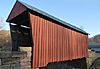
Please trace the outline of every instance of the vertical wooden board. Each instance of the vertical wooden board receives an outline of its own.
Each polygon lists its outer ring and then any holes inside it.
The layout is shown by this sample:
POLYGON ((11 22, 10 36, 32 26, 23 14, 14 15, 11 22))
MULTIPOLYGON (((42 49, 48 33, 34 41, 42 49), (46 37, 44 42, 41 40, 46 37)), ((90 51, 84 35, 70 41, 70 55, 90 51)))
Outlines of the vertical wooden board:
POLYGON ((62 29, 63 30, 62 32, 63 34, 62 35, 63 43, 62 41, 63 47, 62 46, 63 51, 62 52, 63 56, 62 61, 64 61, 65 55, 64 57, 65 51, 64 47, 65 48, 66 47, 65 42, 67 40, 63 39, 65 38, 64 32, 65 30, 63 26, 62 29))
POLYGON ((56 35, 57 47, 56 56, 56 60, 59 61, 59 56, 58 51, 59 53, 59 47, 58 49, 59 45, 59 39, 58 34, 59 30, 58 29, 58 25, 55 25, 56 29, 56 34, 54 35, 56 35))
POLYGON ((53 60, 53 29, 52 22, 50 22, 51 24, 50 23, 51 28, 50 26, 51 32, 51 47, 50 45, 51 49, 51 63, 53 60))
POLYGON ((45 26, 44 19, 42 23, 43 23, 43 30, 42 28, 43 32, 42 31, 43 35, 42 37, 44 38, 42 39, 43 43, 42 49, 43 55, 42 54, 43 57, 43 65, 45 62, 45 51, 44 53, 45 49, 45 30, 44 32, 45 28, 45 26))
MULTIPOLYGON (((65 46, 66 43, 64 42, 66 42, 65 35, 66 34, 63 34, 63 62, 64 60, 66 51, 65 53, 66 44, 65 46)), ((63 33, 66 33, 65 32, 65 28, 63 28, 63 33)))
POLYGON ((55 41, 55 29, 56 31, 55 27, 55 23, 53 23, 53 37, 54 35, 53 42, 53 46, 54 54, 53 59, 55 63, 56 59, 55 56, 56 58, 56 53, 55 55, 56 52, 55 47, 56 49, 56 45, 54 44, 58 44, 56 42, 58 41, 55 41))
POLYGON ((37 23, 38 20, 36 15, 35 24, 35 31, 36 35, 35 36, 36 38, 35 43, 37 44, 33 46, 35 47, 36 46, 36 55, 33 56, 36 56, 36 66, 38 66, 38 54, 39 56, 38 51, 38 21, 37 23))
POLYGON ((69 30, 68 28, 66 32, 67 34, 67 39, 66 37, 67 43, 67 49, 68 47, 67 52, 68 56, 67 54, 69 61, 70 59, 70 45, 68 44, 70 44, 69 40, 70 36, 69 38, 70 33, 69 35, 69 30))
POLYGON ((76 41, 77 45, 77 58, 79 55, 79 42, 78 44, 79 40, 79 37, 78 32, 76 38, 77 36, 77 43, 76 41))
POLYGON ((85 48, 86 54, 85 52, 85 57, 89 57, 88 50, 88 45, 87 47, 88 43, 88 35, 84 35, 85 43, 85 48))
POLYGON ((41 39, 41 58, 40 56, 41 62, 40 60, 41 64, 40 65, 44 63, 44 59, 43 61, 44 57, 43 50, 44 43, 43 38, 43 33, 44 35, 43 31, 44 23, 43 25, 44 22, 42 18, 41 23, 41 36, 42 34, 41 39))
POLYGON ((74 53, 76 53, 75 55, 75 59, 77 56, 77 45, 76 41, 77 43, 76 32, 74 30, 74 45, 75 43, 74 48, 74 53))
POLYGON ((45 30, 44 32, 45 28, 45 23, 44 19, 42 23, 43 25, 43 30, 42 28, 43 33, 42 31, 43 36, 41 37, 43 37, 42 41, 43 41, 42 49, 43 55, 42 54, 43 58, 43 65, 45 62, 45 30))
POLYGON ((54 23, 52 22, 53 31, 52 29, 53 33, 53 40, 52 39, 53 43, 52 42, 53 46, 53 49, 52 47, 53 55, 53 62, 55 62, 55 50, 56 52, 55 48, 57 47, 54 47, 56 42, 57 41, 53 41, 56 40, 54 38, 54 31, 55 33, 54 29, 55 31, 54 27, 54 23))
POLYGON ((73 34, 74 34, 72 30, 71 33, 71 43, 72 45, 71 46, 72 50, 71 48, 72 52, 72 59, 74 59, 74 39, 73 34))
POLYGON ((50 57, 51 59, 50 54, 50 29, 49 31, 50 27, 49 25, 50 23, 48 21, 48 60, 50 63, 50 57))
POLYGON ((62 51, 61 52, 61 56, 62 54, 61 60, 63 61, 64 54, 63 50, 64 52, 63 46, 64 48, 64 44, 63 35, 64 37, 63 33, 64 35, 63 30, 63 26, 61 26, 61 31, 62 29, 61 34, 62 32, 61 37, 61 41, 62 39, 61 44, 62 42, 61 47, 62 51))
POLYGON ((62 62, 62 33, 61 26, 59 26, 59 33, 57 33, 61 35, 58 37, 60 37, 59 41, 60 39, 59 46, 59 57, 61 58, 59 58, 62 62))
POLYGON ((79 35, 79 57, 83 56, 82 55, 81 43, 81 37, 80 33, 78 33, 79 35))
POLYGON ((74 36, 74 54, 75 52, 76 52, 76 54, 75 53, 74 55, 74 58, 76 58, 76 55, 77 54, 76 47, 76 34, 73 30, 74 36))
POLYGON ((79 32, 79 57, 82 57, 82 53, 81 42, 81 36, 79 32))
POLYGON ((45 33, 45 43, 46 41, 45 46, 45 52, 44 50, 45 56, 45 64, 46 64, 48 57, 47 59, 48 54, 47 56, 48 49, 47 40, 47 25, 46 20, 44 20, 45 22, 44 21, 45 25, 45 31, 44 29, 45 33))
POLYGON ((77 35, 75 31, 75 43, 76 41, 75 45, 76 43, 75 47, 76 55, 75 53, 76 58, 75 56, 76 59, 78 55, 77 44, 77 35))
POLYGON ((39 49, 39 65, 43 64, 41 62, 43 58, 42 57, 42 20, 41 18, 39 22, 40 24, 40 34, 39 39, 40 37, 39 46, 40 44, 39 49), (41 60, 40 61, 40 59, 41 59, 41 60))
POLYGON ((51 57, 52 59, 51 54, 51 47, 50 49, 51 43, 51 33, 50 26, 51 28, 50 23, 49 21, 48 24, 49 25, 48 28, 49 33, 48 36, 48 59, 50 63, 51 61, 51 57))
POLYGON ((57 39, 58 43, 58 49, 57 53, 58 57, 58 62, 60 59, 60 55, 59 57, 60 51, 60 36, 59 32, 60 34, 59 26, 57 24, 57 28, 58 32, 57 30, 58 38, 57 36, 58 40, 57 39))
POLYGON ((40 59, 41 53, 41 25, 40 21, 41 19, 37 17, 37 22, 38 26, 36 27, 38 28, 37 31, 38 29, 37 34, 38 39, 37 37, 38 42, 37 40, 38 46, 37 45, 38 48, 38 59, 37 57, 38 61, 37 60, 38 64, 39 67, 41 59, 41 57, 40 59))
POLYGON ((82 35, 82 43, 81 41, 82 45, 82 57, 86 56, 85 55, 84 51, 85 45, 84 35, 80 34, 82 35))
POLYGON ((70 58, 70 54, 69 43, 69 30, 68 28, 66 32, 67 34, 67 39, 66 37, 67 43, 67 50, 66 48, 67 52, 67 56, 69 60, 70 58))
POLYGON ((60 32, 60 37, 59 35, 60 39, 60 51, 59 49, 60 53, 59 55, 60 57, 61 62, 62 60, 62 28, 63 27, 59 26, 60 30, 59 28, 60 32))
POLYGON ((75 51, 75 35, 73 30, 72 33, 72 50, 73 60, 75 57, 75 53, 74 55, 75 51), (73 34, 74 34, 74 35, 73 36, 73 34))
POLYGON ((54 45, 54 23, 52 21, 52 60, 54 63, 54 50, 55 52, 54 48, 55 50, 54 45))
POLYGON ((69 28, 69 34, 68 38, 69 36, 68 42, 69 40, 68 44, 69 42, 69 59, 72 60, 71 54, 72 56, 71 45, 71 30, 69 28))
POLYGON ((78 59, 80 54, 79 51, 80 53, 79 49, 80 51, 79 46, 79 34, 77 32, 77 55, 78 59))
POLYGON ((45 58, 46 58, 45 62, 46 64, 48 60, 47 56, 48 56, 47 52, 48 54, 48 46, 47 42, 48 44, 47 34, 48 36, 47 31, 48 27, 47 29, 48 24, 47 26, 47 20, 45 20, 45 24, 46 28, 45 26, 46 31, 45 29, 46 33, 46 45, 45 56, 46 54, 45 58))

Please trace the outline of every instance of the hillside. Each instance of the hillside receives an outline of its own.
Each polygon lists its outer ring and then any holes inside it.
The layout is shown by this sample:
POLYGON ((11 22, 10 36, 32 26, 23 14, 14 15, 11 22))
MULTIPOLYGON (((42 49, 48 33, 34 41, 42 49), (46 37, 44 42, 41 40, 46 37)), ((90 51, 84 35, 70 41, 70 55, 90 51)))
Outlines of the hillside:
POLYGON ((98 35, 97 35, 91 38, 89 38, 89 43, 92 44, 90 43, 95 44, 100 44, 100 34, 98 35))
POLYGON ((11 43, 10 32, 7 30, 0 30, 0 51, 4 51, 11 50, 11 43))

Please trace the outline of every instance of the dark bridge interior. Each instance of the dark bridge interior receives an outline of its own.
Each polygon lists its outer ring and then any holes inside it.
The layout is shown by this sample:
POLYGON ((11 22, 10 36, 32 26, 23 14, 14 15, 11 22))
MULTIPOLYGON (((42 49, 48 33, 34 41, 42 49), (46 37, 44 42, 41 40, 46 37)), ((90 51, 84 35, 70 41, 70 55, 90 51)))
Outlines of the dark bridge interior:
POLYGON ((25 10, 25 12, 11 20, 12 23, 10 23, 10 27, 12 40, 12 51, 18 51, 18 47, 21 46, 28 47, 32 47, 32 40, 31 27, 28 16, 27 12, 25 10))

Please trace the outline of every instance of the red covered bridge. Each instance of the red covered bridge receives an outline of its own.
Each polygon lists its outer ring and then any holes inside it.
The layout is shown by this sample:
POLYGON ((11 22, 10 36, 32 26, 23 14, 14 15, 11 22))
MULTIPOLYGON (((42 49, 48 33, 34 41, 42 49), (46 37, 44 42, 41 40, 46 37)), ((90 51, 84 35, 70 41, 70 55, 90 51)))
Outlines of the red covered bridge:
POLYGON ((33 68, 37 68, 44 67, 48 66, 49 63, 53 63, 57 62, 57 63, 67 61, 72 64, 78 68, 82 69, 86 69, 86 62, 85 60, 88 56, 88 33, 78 28, 63 21, 48 14, 38 9, 28 5, 25 3, 18 1, 17 1, 14 6, 9 16, 8 17, 7 22, 9 22, 11 31, 12 41, 12 50, 14 51, 18 51, 18 47, 21 46, 28 46, 32 47, 32 61, 31 59, 32 66, 33 68))

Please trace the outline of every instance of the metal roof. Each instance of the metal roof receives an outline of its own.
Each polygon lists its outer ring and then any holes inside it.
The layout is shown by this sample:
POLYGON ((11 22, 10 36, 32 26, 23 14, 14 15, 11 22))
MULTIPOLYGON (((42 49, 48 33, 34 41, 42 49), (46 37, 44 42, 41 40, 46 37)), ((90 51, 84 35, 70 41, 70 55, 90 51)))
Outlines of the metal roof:
POLYGON ((19 1, 17 2, 19 2, 26 7, 26 8, 36 12, 42 15, 52 19, 58 22, 71 28, 82 33, 87 34, 89 34, 83 30, 72 25, 68 23, 57 18, 51 15, 49 15, 49 14, 38 9, 27 4, 23 2, 19 1))
POLYGON ((72 25, 68 23, 57 18, 51 15, 49 15, 49 14, 38 9, 27 4, 23 2, 20 1, 18 1, 29 9, 41 14, 54 20, 58 21, 58 22, 70 27, 76 30, 85 34, 89 34, 83 30, 72 25))

